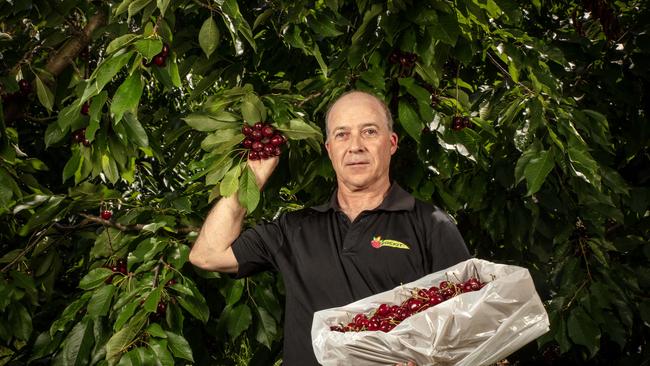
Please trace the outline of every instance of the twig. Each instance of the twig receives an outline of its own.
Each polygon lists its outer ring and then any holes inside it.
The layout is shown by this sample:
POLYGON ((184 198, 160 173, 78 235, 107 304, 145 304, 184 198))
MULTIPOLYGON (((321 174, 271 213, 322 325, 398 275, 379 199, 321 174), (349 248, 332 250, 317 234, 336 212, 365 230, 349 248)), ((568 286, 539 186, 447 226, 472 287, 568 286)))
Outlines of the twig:
POLYGON ((521 82, 515 82, 511 75, 510 74, 494 57, 490 52, 487 52, 487 55, 491 63, 497 67, 510 81, 525 89, 527 93, 532 94, 534 94, 534 92, 521 82))
POLYGON ((0 273, 4 273, 12 267, 31 250, 34 246, 38 244, 43 235, 52 227, 52 224, 45 229, 39 232, 34 232, 30 238, 30 240, 28 244, 13 260, 0 270, 0 273), (35 235, 38 237, 34 240, 35 235))
MULTIPOLYGON (((142 231, 146 225, 144 224, 136 224, 126 225, 113 221, 105 220, 100 217, 82 213, 79 215, 91 222, 108 226, 115 228, 121 231, 142 231)), ((193 232, 198 232, 201 228, 193 227, 181 227, 176 229, 177 233, 185 234, 193 232)))

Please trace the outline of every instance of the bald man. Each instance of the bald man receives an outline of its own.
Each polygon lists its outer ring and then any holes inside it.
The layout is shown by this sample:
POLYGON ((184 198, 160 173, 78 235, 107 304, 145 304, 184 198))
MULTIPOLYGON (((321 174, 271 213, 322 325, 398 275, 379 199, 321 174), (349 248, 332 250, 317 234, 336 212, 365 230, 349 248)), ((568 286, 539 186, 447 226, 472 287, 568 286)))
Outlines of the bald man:
MULTIPOLYGON (((283 214, 276 220, 259 224, 243 232, 241 230, 246 212, 235 195, 221 199, 210 212, 190 253, 190 262, 204 270, 234 273, 238 279, 267 269, 277 271, 282 275, 286 292, 283 364, 288 365, 318 365, 313 352, 310 332, 314 311, 341 306, 371 295, 388 290, 468 259, 469 253, 459 231, 446 213, 432 204, 417 200, 389 178, 390 159, 397 149, 398 137, 393 131, 393 120, 385 102, 373 95, 357 90, 341 95, 330 107, 326 116, 326 148, 337 178, 337 188, 328 202, 321 205, 283 214)), ((277 165, 278 157, 265 160, 248 161, 261 190, 277 165)))

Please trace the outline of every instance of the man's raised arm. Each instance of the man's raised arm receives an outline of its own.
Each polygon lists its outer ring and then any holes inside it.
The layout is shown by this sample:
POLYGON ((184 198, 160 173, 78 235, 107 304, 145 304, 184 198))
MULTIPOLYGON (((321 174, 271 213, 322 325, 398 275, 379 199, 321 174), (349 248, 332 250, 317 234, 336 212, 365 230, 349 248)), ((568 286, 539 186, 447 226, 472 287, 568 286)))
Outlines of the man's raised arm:
MULTIPOLYGON (((238 271, 238 264, 231 247, 232 243, 237 239, 240 234, 246 212, 245 208, 240 204, 236 193, 228 197, 224 197, 217 202, 208 215, 195 242, 188 258, 192 264, 204 270, 233 273, 238 271)), ((248 161, 248 165, 255 175, 258 187, 262 189, 278 163, 279 159, 276 157, 263 160, 248 161)))

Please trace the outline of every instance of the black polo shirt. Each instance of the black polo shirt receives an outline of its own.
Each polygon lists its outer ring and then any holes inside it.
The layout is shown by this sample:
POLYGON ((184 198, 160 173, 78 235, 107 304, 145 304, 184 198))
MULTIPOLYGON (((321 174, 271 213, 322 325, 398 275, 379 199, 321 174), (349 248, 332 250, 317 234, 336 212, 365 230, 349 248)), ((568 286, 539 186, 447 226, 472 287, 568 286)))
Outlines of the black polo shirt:
POLYGON ((275 221, 260 224, 243 232, 232 246, 239 265, 238 277, 244 277, 268 269, 279 271, 283 277, 286 293, 283 365, 318 365, 313 352, 310 335, 314 311, 344 305, 362 298, 391 289, 401 284, 413 281, 433 272, 446 268, 469 258, 469 253, 457 228, 444 211, 430 204, 417 200, 395 183, 380 206, 373 210, 363 212, 352 222, 339 208, 336 191, 327 204, 283 214, 275 221))

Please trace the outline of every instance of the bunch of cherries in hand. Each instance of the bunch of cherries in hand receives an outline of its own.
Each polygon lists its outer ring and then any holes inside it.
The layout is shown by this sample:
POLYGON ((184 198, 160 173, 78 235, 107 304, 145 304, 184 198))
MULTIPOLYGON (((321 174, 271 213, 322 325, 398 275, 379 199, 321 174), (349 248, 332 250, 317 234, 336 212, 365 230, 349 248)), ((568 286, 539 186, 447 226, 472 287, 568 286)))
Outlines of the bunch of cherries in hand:
POLYGON ((464 282, 455 283, 451 281, 444 281, 440 282, 438 287, 434 286, 429 288, 417 288, 412 290, 412 295, 399 305, 392 305, 383 303, 375 310, 369 314, 361 313, 354 315, 353 320, 346 325, 342 324, 338 325, 330 326, 330 330, 340 332, 381 331, 388 332, 404 320, 412 315, 416 314, 456 296, 462 293, 477 291, 487 284, 481 281, 476 277, 472 277, 464 282))
POLYGON ((282 151, 281 146, 286 143, 286 139, 283 135, 276 131, 274 127, 266 123, 258 122, 251 126, 245 123, 242 128, 242 132, 245 137, 241 145, 248 150, 248 160, 256 160, 265 159, 276 156, 280 156, 282 151))

